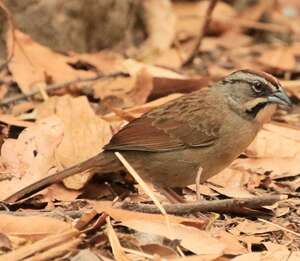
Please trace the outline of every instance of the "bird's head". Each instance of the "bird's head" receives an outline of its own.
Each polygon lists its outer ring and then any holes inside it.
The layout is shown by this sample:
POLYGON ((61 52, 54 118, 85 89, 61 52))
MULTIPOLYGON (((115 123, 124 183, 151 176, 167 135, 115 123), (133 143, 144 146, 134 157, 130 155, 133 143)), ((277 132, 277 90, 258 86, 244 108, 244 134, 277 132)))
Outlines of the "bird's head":
POLYGON ((229 75, 220 82, 222 84, 217 84, 222 90, 224 92, 229 103, 232 108, 247 117, 253 118, 259 122, 264 123, 269 120, 276 109, 277 105, 290 106, 292 105, 291 101, 277 79, 271 75, 264 72, 258 72, 250 70, 238 70, 229 75))

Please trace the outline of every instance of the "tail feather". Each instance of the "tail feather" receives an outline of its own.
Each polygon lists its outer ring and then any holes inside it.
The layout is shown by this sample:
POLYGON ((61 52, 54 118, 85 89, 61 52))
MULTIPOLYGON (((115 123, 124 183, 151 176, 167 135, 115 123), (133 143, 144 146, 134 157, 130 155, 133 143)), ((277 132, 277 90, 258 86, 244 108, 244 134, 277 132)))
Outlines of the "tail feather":
POLYGON ((15 193, 5 199, 5 202, 11 203, 17 201, 21 199, 29 196, 47 187, 52 184, 59 182, 64 179, 71 176, 84 171, 91 170, 95 170, 96 172, 103 173, 112 172, 121 169, 122 167, 120 163, 114 155, 113 153, 109 152, 103 152, 83 162, 66 169, 60 172, 56 173, 29 185, 15 193))

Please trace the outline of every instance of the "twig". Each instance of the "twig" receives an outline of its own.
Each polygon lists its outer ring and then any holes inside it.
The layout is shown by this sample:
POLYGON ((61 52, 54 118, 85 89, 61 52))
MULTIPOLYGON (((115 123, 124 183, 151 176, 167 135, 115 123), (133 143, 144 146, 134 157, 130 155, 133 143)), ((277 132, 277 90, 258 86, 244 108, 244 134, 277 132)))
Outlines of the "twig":
MULTIPOLYGON (((82 82, 87 82, 112 78, 121 77, 128 77, 129 75, 128 73, 124 72, 116 72, 111 74, 105 75, 98 75, 93 77, 83 78, 79 78, 64 82, 51 84, 46 86, 45 89, 46 92, 49 91, 58 89, 63 88, 71 84, 82 82)), ((24 98, 28 98, 40 93, 40 89, 37 88, 26 94, 20 94, 4 99, 0 102, 0 105, 7 105, 11 103, 24 98)))
POLYGON ((203 24, 201 28, 201 31, 199 35, 196 43, 195 46, 190 55, 184 63, 183 65, 185 66, 193 62, 194 59, 199 51, 199 49, 201 45, 203 39, 208 30, 209 25, 211 20, 212 14, 213 11, 218 1, 219 0, 210 0, 209 5, 207 9, 203 24))
MULTIPOLYGON (((78 230, 72 229, 68 229, 68 230, 63 232, 51 235, 48 236, 42 239, 37 241, 32 244, 23 246, 13 251, 3 255, 0 257, 0 261, 13 260, 22 260, 39 252, 41 252, 53 247, 60 245, 67 242, 72 241, 79 237, 80 233, 78 230)), ((76 241, 76 243, 80 243, 78 242, 76 241)))
MULTIPOLYGON (((287 197, 283 195, 270 195, 266 196, 262 196, 249 198, 239 199, 227 199, 223 200, 203 201, 193 203, 189 203, 167 204, 163 205, 164 209, 170 214, 175 214, 179 215, 192 213, 197 212, 218 212, 222 213, 227 212, 231 212, 240 213, 242 208, 257 208, 263 206, 271 205, 278 201, 286 199, 287 197)), ((155 205, 135 203, 130 203, 126 201, 122 203, 121 208, 140 212, 153 213, 160 213, 159 209, 155 205)))
POLYGON ((198 170, 197 175, 195 180, 196 190, 196 197, 198 201, 201 199, 200 187, 201 175, 203 171, 203 169, 201 166, 198 170))
POLYGON ((164 215, 169 232, 171 232, 170 225, 170 223, 168 215, 166 211, 162 205, 149 187, 145 182, 134 169, 124 157, 120 152, 115 152, 115 155, 122 164, 126 169, 132 176, 135 180, 142 188, 144 191, 151 199, 154 203, 156 207, 159 211, 159 213, 161 213, 164 215))
POLYGON ((258 218, 259 221, 263 222, 278 228, 282 230, 292 234, 298 237, 300 237, 300 233, 298 233, 289 229, 286 228, 282 226, 266 220, 261 218, 258 218))
POLYGON ((0 215, 5 214, 3 215, 22 216, 41 216, 50 217, 58 219, 64 219, 68 218, 75 219, 81 218, 82 216, 86 214, 86 212, 78 210, 62 211, 64 210, 55 210, 54 208, 54 210, 26 211, 27 212, 21 211, 12 211, 6 210, 0 211, 0 215))
POLYGON ((108 237, 113 254, 116 260, 125 261, 131 261, 125 253, 121 245, 116 233, 113 228, 110 221, 110 217, 108 215, 106 218, 107 227, 106 229, 106 233, 108 237))

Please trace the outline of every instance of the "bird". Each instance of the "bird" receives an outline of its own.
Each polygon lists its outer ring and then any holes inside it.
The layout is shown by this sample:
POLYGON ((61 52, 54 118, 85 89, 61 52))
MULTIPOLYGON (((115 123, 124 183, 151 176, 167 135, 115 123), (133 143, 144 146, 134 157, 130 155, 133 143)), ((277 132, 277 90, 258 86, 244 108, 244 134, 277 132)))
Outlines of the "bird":
POLYGON ((5 201, 13 202, 40 190, 67 177, 83 171, 90 170, 99 173, 110 173, 124 168, 114 153, 119 151, 145 181, 150 182, 158 186, 171 188, 184 187, 194 183, 200 168, 202 172, 200 179, 201 183, 212 177, 228 166, 248 147, 264 124, 270 121, 279 104, 288 107, 293 104, 284 89, 276 78, 265 72, 243 69, 234 72, 212 85, 182 96, 157 107, 130 122, 112 137, 109 143, 105 145, 101 153, 81 163, 39 181, 8 197, 5 201))

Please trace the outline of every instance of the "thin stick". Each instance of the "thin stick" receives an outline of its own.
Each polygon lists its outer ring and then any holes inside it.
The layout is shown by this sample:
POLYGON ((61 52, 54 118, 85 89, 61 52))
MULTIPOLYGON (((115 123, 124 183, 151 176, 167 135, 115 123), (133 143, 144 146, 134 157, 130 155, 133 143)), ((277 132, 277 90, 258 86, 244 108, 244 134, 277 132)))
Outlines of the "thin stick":
POLYGON ((115 152, 116 157, 117 157, 124 166, 137 182, 144 190, 147 195, 149 196, 156 206, 160 211, 163 215, 167 215, 167 213, 165 209, 164 209, 159 201, 154 195, 150 188, 149 187, 143 180, 139 175, 128 162, 123 156, 121 153, 117 152, 115 152))
MULTIPOLYGON (((111 74, 105 75, 98 75, 93 77, 83 78, 79 78, 64 82, 51 84, 46 86, 44 89, 47 92, 51 90, 54 90, 66 87, 67 86, 76 83, 83 82, 87 82, 99 80, 114 78, 119 77, 128 77, 129 75, 128 73, 124 72, 116 72, 111 74)), ((3 99, 0 103, 0 105, 7 105, 11 103, 24 98, 28 98, 40 93, 40 90, 41 89, 37 88, 26 94, 20 94, 3 99)))
POLYGON ((116 233, 113 228, 110 221, 110 217, 108 216, 107 215, 106 220, 107 226, 106 231, 112 250, 114 256, 116 260, 123 261, 130 261, 130 260, 125 253, 121 245, 116 233))
POLYGON ((183 65, 187 65, 191 64, 198 53, 201 46, 202 41, 206 33, 207 33, 210 22, 211 21, 212 13, 218 1, 219 0, 210 0, 206 13, 203 24, 196 43, 195 46, 190 55, 184 63, 183 65))
POLYGON ((196 188, 196 198, 199 202, 200 201, 202 197, 201 198, 200 187, 201 176, 203 169, 201 166, 198 170, 197 175, 195 180, 196 188))
POLYGON ((155 260, 155 257, 152 255, 146 253, 131 249, 123 247, 122 248, 124 251, 125 252, 139 256, 153 260, 155 260))
MULTIPOLYGON (((283 195, 269 195, 267 196, 262 196, 249 198, 239 199, 235 199, 215 200, 209 201, 205 200, 198 202, 189 203, 167 204, 163 205, 163 207, 167 213, 172 214, 180 215, 184 214, 188 214, 198 212, 213 212, 226 213, 231 212, 238 213, 242 213, 242 210, 246 208, 256 208, 260 207, 274 204, 278 201, 286 199, 287 197, 283 195)), ((160 211, 155 205, 135 203, 123 202, 120 207, 125 209, 142 212, 151 213, 159 213, 160 211)))
POLYGON ((154 203, 156 207, 161 213, 165 216, 167 225, 170 231, 170 224, 167 212, 159 201, 149 187, 143 180, 139 175, 128 162, 123 156, 121 153, 117 152, 115 152, 116 157, 118 158, 123 165, 132 176, 143 189, 145 193, 149 196, 154 203))
POLYGON ((297 236, 298 237, 300 237, 300 233, 295 232, 282 226, 266 220, 261 218, 258 218, 259 221, 266 223, 270 225, 272 225, 276 227, 281 229, 282 230, 297 236))

